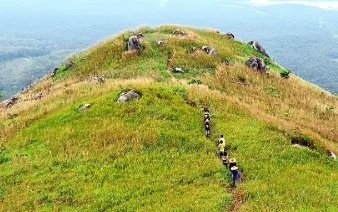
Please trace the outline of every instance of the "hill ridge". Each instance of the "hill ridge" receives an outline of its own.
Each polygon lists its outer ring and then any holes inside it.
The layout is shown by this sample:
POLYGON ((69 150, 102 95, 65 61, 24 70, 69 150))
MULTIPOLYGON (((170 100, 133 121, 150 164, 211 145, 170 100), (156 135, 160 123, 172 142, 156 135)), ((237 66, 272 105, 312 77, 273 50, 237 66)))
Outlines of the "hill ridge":
POLYGON ((155 28, 142 27, 135 31, 144 35, 141 39, 141 51, 127 51, 127 44, 132 32, 126 31, 82 53, 71 58, 59 67, 54 77, 48 75, 17 96, 20 100, 8 108, 0 108, 0 169, 0 207, 0 211, 50 210, 71 211, 96 210, 137 210, 141 211, 158 210, 175 210, 230 211, 239 196, 224 189, 230 182, 231 177, 215 155, 215 145, 202 135, 200 106, 208 105, 214 113, 211 141, 217 139, 219 135, 224 134, 228 150, 239 160, 246 182, 238 187, 237 191, 242 198, 240 211, 276 211, 337 209, 338 164, 327 156, 326 148, 337 154, 338 101, 336 97, 290 73, 288 79, 281 76, 284 69, 255 50, 247 44, 224 36, 216 31, 169 25, 155 28), (256 71, 246 65, 247 58, 256 56, 263 58, 269 70, 267 75, 256 71), (141 98, 123 103, 116 102, 120 93, 131 88, 143 94, 141 98), (209 55, 202 51, 193 51, 193 47, 207 46, 217 48, 217 55, 209 55), (77 110, 82 104, 92 104, 90 108, 82 112, 77 110), (179 27, 187 36, 171 35, 179 27), (170 73, 170 68, 181 68, 185 73, 170 73), (106 74, 106 78, 102 83, 92 79, 106 74), (309 147, 305 148, 292 147, 292 141, 309 147), (165 46, 159 46, 157 40, 165 40, 165 46), (230 64, 222 63, 226 59, 230 64), (36 99, 42 93, 44 97, 36 99))

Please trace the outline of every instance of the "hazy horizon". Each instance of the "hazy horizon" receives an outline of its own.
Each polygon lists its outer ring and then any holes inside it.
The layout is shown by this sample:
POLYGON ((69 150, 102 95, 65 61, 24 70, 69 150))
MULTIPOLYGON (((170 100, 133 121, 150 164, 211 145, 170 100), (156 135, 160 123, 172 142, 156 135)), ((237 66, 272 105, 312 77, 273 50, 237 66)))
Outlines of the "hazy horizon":
POLYGON ((17 92, 26 85, 40 78, 62 62, 69 55, 80 51, 123 30, 134 29, 142 25, 147 25, 152 27, 167 23, 193 26, 203 28, 215 28, 225 32, 233 32, 237 38, 245 42, 256 40, 260 42, 275 61, 288 68, 301 77, 333 93, 338 92, 338 68, 338 7, 334 1, 273 1, 263 0, 241 1, 201 0, 195 1, 189 0, 177 1, 164 0, 158 1, 152 0, 140 1, 132 0, 120 2, 98 1, 82 1, 74 0, 65 2, 36 0, 28 1, 19 0, 14 2, 7 0, 0 0, 0 17, 2 21, 0 25, 0 91, 8 97, 17 92))

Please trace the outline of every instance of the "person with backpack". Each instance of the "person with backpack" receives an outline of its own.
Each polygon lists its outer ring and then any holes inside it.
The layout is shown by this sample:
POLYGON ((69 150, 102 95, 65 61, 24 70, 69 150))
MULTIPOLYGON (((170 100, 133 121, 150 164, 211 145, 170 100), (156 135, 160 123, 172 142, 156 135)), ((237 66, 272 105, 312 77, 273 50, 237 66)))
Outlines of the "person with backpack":
POLYGON ((207 138, 208 137, 210 136, 210 121, 207 119, 204 124, 205 128, 205 132, 207 138))
POLYGON ((236 185, 238 180, 240 180, 239 175, 240 174, 237 166, 233 166, 232 168, 231 166, 231 170, 230 168, 232 174, 233 186, 235 188, 238 186, 236 185))

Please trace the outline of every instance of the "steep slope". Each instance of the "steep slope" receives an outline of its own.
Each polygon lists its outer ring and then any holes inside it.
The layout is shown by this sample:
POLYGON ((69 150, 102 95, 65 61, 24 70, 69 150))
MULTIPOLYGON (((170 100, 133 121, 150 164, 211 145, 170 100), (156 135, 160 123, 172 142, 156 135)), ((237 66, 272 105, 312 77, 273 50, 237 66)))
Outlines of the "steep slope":
POLYGON ((123 33, 70 59, 75 64, 68 70, 65 64, 60 67, 54 78, 46 77, 32 86, 27 93, 18 95, 20 101, 10 109, 0 108, 1 133, 0 174, 0 207, 2 211, 51 210, 73 211, 94 210, 193 210, 216 211, 232 209, 234 196, 239 194, 242 199, 241 210, 246 211, 264 210, 269 211, 311 210, 321 209, 337 210, 338 170, 337 162, 331 161, 325 152, 325 147, 337 153, 338 103, 337 98, 291 74, 289 79, 282 78, 279 73, 285 70, 244 43, 229 39, 213 30, 201 30, 189 28, 182 28, 189 36, 171 36, 177 26, 163 26, 155 29, 145 27, 138 30, 146 36, 141 40, 145 50, 139 53, 125 51, 130 32, 123 33), (223 133, 227 141, 227 148, 230 155, 237 158, 245 179, 236 192, 229 192, 230 174, 221 164, 215 155, 217 149, 214 142, 223 133), (249 56, 258 56, 264 58, 270 69, 268 76, 246 67, 245 62, 249 56), (212 135, 210 140, 205 138, 201 118, 203 105, 208 105, 212 113, 212 135), (125 89, 137 89, 142 95, 141 99, 125 103, 116 103, 118 94, 125 89), (207 45, 217 48, 218 55, 210 56, 201 51, 191 51, 193 47, 207 45), (291 147, 291 140, 301 139, 312 148, 291 147), (92 82, 91 77, 107 75, 107 79, 102 85, 92 82), (171 67, 179 67, 187 72, 183 74, 172 74, 167 71, 171 67), (92 108, 78 113, 79 105, 91 102, 92 108), (40 102, 34 99, 41 91, 45 96, 40 102), (158 46, 155 40, 166 40, 166 46, 158 46), (229 67, 221 62, 225 59, 230 62, 229 67))

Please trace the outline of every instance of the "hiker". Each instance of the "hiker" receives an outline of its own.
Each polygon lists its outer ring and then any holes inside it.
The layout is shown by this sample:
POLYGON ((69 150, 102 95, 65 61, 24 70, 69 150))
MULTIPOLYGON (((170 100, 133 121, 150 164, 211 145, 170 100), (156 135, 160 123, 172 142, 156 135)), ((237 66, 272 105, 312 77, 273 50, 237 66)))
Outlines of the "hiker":
POLYGON ((237 166, 236 161, 236 159, 235 158, 231 158, 229 161, 229 169, 231 169, 233 167, 237 166))
POLYGON ((225 142, 224 135, 220 135, 219 144, 222 142, 224 143, 225 146, 225 142))
POLYGON ((221 140, 218 146, 219 148, 219 155, 221 159, 224 155, 225 157, 225 142, 224 142, 221 140))
POLYGON ((224 152, 224 157, 223 155, 221 159, 223 164, 227 169, 228 167, 228 157, 226 152, 224 152))
POLYGON ((205 129, 206 133, 205 131, 206 137, 208 137, 210 136, 210 122, 211 121, 207 120, 204 125, 205 125, 205 129))
POLYGON ((233 166, 232 168, 231 166, 231 170, 233 182, 233 187, 235 188, 237 187, 236 184, 239 179, 240 181, 239 177, 239 173, 240 174, 237 166, 233 166))
POLYGON ((210 117, 209 113, 205 113, 204 116, 204 121, 205 123, 207 119, 208 120, 210 121, 210 117))

